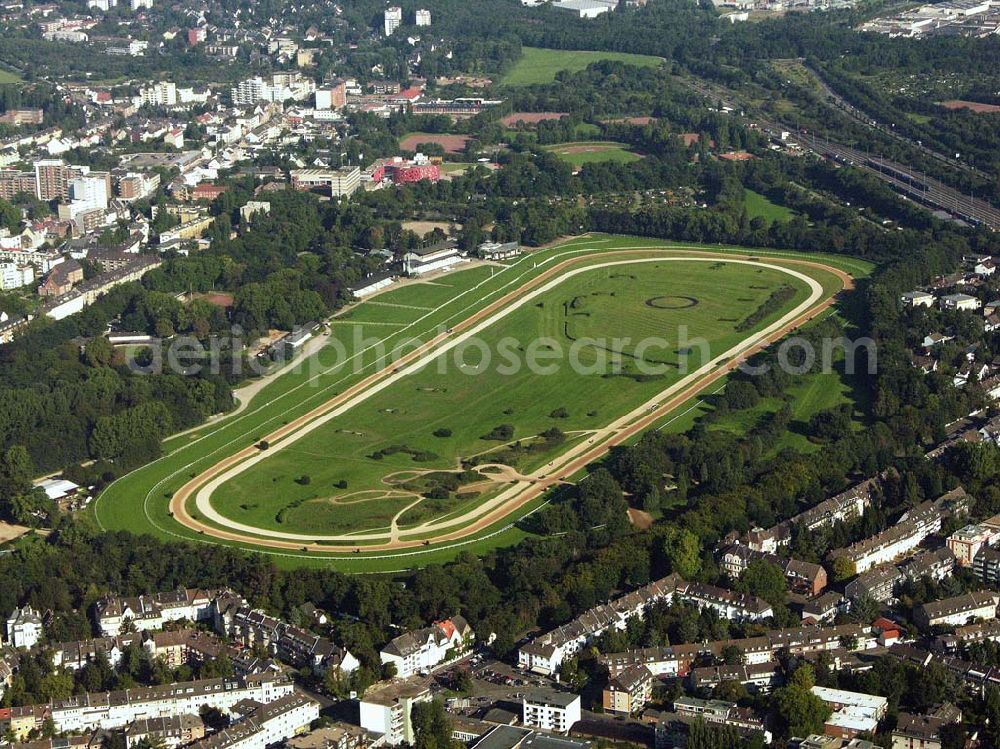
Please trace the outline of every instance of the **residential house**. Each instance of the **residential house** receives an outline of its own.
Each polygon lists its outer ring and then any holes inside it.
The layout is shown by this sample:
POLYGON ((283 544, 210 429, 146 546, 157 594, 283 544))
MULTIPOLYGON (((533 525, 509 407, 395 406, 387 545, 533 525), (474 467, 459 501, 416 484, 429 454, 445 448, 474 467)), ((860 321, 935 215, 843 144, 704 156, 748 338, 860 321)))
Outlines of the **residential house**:
POLYGON ((669 602, 680 585, 685 585, 684 581, 676 575, 670 575, 617 598, 608 603, 596 606, 580 615, 574 620, 528 642, 519 649, 518 662, 521 667, 547 674, 555 673, 564 659, 570 658, 602 633, 611 629, 624 630, 628 619, 632 617, 642 617, 651 605, 661 602, 669 602))
POLYGON ((928 536, 940 530, 943 513, 933 502, 927 501, 905 515, 903 519, 885 531, 842 549, 835 550, 829 554, 829 559, 846 558, 854 564, 857 573, 862 573, 878 565, 889 562, 914 549, 928 536))
POLYGON ((720 552, 720 566, 732 579, 739 579, 742 574, 752 561, 763 561, 780 568, 784 574, 791 590, 812 596, 819 595, 827 584, 827 575, 825 569, 820 565, 792 559, 783 559, 774 554, 757 550, 738 542, 723 547, 720 552))
POLYGON ((449 654, 457 655, 469 646, 474 636, 471 628, 463 617, 457 615, 449 619, 436 622, 430 627, 408 632, 393 639, 379 654, 382 664, 392 663, 396 668, 396 676, 406 678, 418 672, 430 670, 444 661, 449 654))
POLYGON ((911 307, 916 307, 920 306, 927 307, 933 307, 936 300, 934 295, 926 291, 918 290, 902 294, 901 301, 904 305, 911 307))
POLYGON ((966 526, 956 531, 947 538, 946 545, 953 552, 957 564, 963 567, 972 566, 973 562, 980 550, 985 546, 991 546, 1000 539, 1000 515, 996 515, 979 523, 966 526))
POLYGON ((968 624, 970 619, 978 619, 991 620, 996 618, 997 605, 1000 601, 1000 594, 989 591, 979 591, 964 594, 950 598, 917 606, 914 611, 914 618, 918 625, 928 629, 938 625, 957 626, 968 624))
POLYGON ((29 605, 22 608, 15 608, 6 621, 7 638, 10 644, 16 648, 32 649, 41 639, 43 634, 42 616, 29 605))
POLYGON ((136 720, 124 728, 124 737, 127 748, 131 749, 146 740, 151 746, 160 746, 170 749, 189 744, 204 738, 206 731, 205 724, 199 716, 191 714, 185 714, 167 717, 136 720))
POLYGON ((248 712, 225 728, 190 745, 190 749, 261 749, 282 744, 285 740, 304 732, 319 718, 319 704, 304 694, 295 692, 266 704, 247 703, 248 712))
POLYGON ((624 669, 611 678, 602 693, 602 703, 605 712, 629 715, 636 713, 645 707, 652 695, 653 675, 645 665, 637 664, 624 669))
POLYGON ((130 626, 136 631, 159 630, 168 622, 184 620, 193 621, 204 621, 212 619, 214 591, 192 588, 127 598, 111 595, 101 598, 95 605, 95 615, 100 632, 106 636, 116 636, 130 626))
POLYGON ((939 303, 942 309, 947 310, 972 311, 980 309, 981 303, 978 298, 962 293, 947 295, 940 298, 939 303))
POLYGON ((405 743, 412 745, 414 741, 414 733, 411 717, 412 705, 432 700, 428 680, 421 677, 412 677, 406 680, 395 680, 374 685, 367 690, 360 701, 360 725, 364 729, 383 736, 386 744, 393 746, 405 743))
POLYGON ((74 285, 83 281, 84 275, 82 266, 74 260, 68 259, 53 267, 37 290, 38 295, 45 297, 58 297, 71 291, 74 285))
POLYGON ((522 699, 522 723, 525 727, 563 734, 567 733, 581 717, 581 700, 579 695, 547 689, 534 689, 525 694, 522 699))
POLYGON ((709 692, 724 682, 738 682, 752 691, 761 692, 767 692, 779 682, 780 676, 780 664, 776 661, 749 665, 730 665, 708 666, 692 668, 687 677, 688 685, 692 690, 709 692))

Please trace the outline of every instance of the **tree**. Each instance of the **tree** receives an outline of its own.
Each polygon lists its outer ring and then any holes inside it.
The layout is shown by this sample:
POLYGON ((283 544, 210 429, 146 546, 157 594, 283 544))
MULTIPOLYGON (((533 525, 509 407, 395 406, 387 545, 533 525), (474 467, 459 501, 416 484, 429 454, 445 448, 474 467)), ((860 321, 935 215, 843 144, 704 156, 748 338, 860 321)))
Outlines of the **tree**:
POLYGON ((842 582, 856 575, 856 566, 854 562, 846 556, 841 555, 834 558, 831 567, 834 582, 842 582))
POLYGON ((816 733, 822 733, 823 725, 832 713, 831 708, 817 696, 799 684, 792 683, 776 690, 773 696, 773 707, 782 729, 782 734, 786 736, 804 736, 816 733))
POLYGON ((671 528, 667 533, 663 546, 664 552, 673 572, 688 580, 693 579, 701 569, 701 546, 698 538, 690 530, 679 528, 671 528))
POLYGON ((756 559, 751 561, 742 575, 737 586, 739 590, 764 599, 774 607, 785 603, 788 591, 787 582, 783 571, 776 565, 763 559, 756 559))
POLYGON ((452 732, 451 720, 446 712, 442 701, 437 699, 427 702, 423 702, 413 705, 411 712, 411 721, 414 733, 414 749, 448 749, 452 744, 451 736, 452 732))

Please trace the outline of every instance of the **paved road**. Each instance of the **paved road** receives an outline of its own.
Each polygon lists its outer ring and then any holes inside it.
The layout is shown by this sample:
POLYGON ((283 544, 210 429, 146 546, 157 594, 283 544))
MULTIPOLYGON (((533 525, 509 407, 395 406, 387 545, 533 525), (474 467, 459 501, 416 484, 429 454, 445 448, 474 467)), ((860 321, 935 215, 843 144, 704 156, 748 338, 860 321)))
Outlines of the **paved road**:
POLYGON ((877 130, 885 135, 919 150, 926 155, 937 160, 950 167, 983 179, 990 179, 989 175, 971 165, 932 149, 902 133, 893 126, 878 122, 867 113, 852 104, 831 88, 817 71, 811 68, 804 66, 811 75, 823 94, 836 108, 867 127, 877 130))
POLYGON ((684 84, 710 101, 718 102, 734 111, 734 115, 756 123, 762 129, 775 136, 783 132, 794 132, 796 141, 822 157, 857 167, 874 175, 891 186, 898 192, 912 199, 923 207, 945 211, 952 215, 977 224, 983 224, 994 230, 1000 230, 1000 210, 985 201, 967 195, 925 174, 900 163, 866 154, 856 149, 807 133, 796 132, 792 126, 762 116, 741 114, 743 107, 730 91, 719 86, 685 78, 677 78, 684 84))

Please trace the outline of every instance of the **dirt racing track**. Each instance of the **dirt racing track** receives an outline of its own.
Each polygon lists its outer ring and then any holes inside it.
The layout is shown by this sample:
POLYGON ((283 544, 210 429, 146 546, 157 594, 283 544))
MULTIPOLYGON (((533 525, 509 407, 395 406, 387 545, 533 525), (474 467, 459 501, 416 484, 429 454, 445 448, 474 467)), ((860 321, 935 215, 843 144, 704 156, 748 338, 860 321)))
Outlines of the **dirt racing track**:
POLYGON ((555 486, 579 474, 583 468, 641 432, 736 368, 741 362, 784 336, 833 304, 835 297, 826 295, 820 283, 796 268, 820 270, 838 278, 843 290, 854 287, 849 274, 819 262, 782 257, 774 259, 697 250, 684 251, 677 248, 639 247, 594 252, 560 261, 399 359, 392 367, 375 372, 305 414, 260 437, 268 443, 267 451, 252 443, 193 477, 171 496, 169 507, 173 520, 202 536, 267 549, 292 550, 310 555, 388 553, 474 538, 499 522, 509 518, 555 486), (412 527, 398 528, 395 518, 389 528, 338 535, 299 534, 245 525, 219 513, 211 503, 212 493, 222 484, 351 409, 397 381, 408 376, 572 276, 601 268, 671 260, 733 263, 777 270, 805 283, 809 291, 807 298, 774 322, 680 379, 652 398, 566 449, 562 454, 532 474, 505 483, 502 491, 459 516, 447 516, 412 527))

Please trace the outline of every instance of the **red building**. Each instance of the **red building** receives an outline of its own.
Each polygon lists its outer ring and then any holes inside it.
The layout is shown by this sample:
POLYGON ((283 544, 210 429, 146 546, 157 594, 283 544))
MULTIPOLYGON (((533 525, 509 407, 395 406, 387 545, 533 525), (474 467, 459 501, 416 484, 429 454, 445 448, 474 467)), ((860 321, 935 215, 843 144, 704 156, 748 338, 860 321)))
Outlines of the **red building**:
POLYGON ((191 199, 196 201, 200 200, 213 201, 227 190, 226 186, 212 184, 210 183, 200 183, 191 190, 191 199))
POLYGON ((404 184, 427 180, 434 182, 440 180, 440 167, 435 164, 416 164, 412 162, 403 162, 396 164, 391 164, 387 165, 391 179, 396 184, 404 184))
POLYGON ((203 27, 195 27, 197 28, 192 28, 187 31, 187 38, 189 46, 195 46, 201 42, 205 41, 207 38, 207 30, 203 27))

